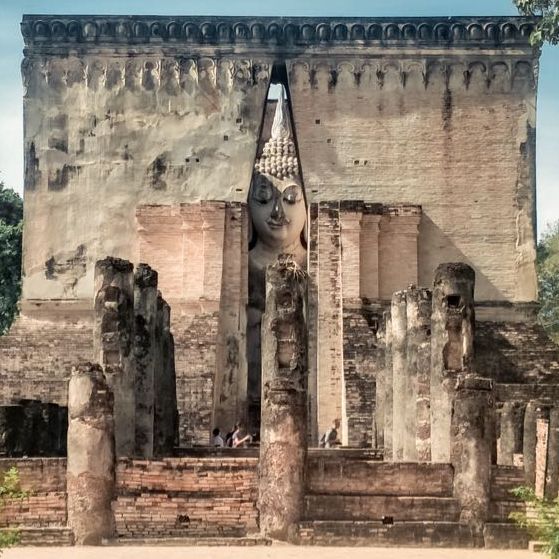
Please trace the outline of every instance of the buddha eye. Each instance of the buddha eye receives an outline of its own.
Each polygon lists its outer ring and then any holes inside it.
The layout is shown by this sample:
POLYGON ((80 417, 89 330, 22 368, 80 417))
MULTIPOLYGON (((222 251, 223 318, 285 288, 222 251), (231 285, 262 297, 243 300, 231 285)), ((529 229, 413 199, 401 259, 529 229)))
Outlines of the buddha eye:
POLYGON ((297 185, 291 185, 284 190, 283 195, 283 199, 286 203, 290 204, 294 204, 300 201, 302 193, 301 188, 297 185))
POLYGON ((269 202, 272 198, 272 189, 270 184, 266 182, 261 182, 256 185, 254 190, 253 197, 256 201, 262 204, 269 202))

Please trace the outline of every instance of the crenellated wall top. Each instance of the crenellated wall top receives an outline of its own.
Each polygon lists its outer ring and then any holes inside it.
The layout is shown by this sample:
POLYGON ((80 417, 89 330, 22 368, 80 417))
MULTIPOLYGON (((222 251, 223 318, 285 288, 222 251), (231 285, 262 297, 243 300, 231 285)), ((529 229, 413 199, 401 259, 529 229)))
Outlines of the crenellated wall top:
POLYGON ((529 38, 534 26, 534 19, 523 17, 439 17, 417 18, 348 18, 179 16, 104 16, 24 15, 21 25, 22 34, 29 53, 50 53, 53 48, 63 50, 77 47, 81 50, 98 47, 126 47, 187 45, 215 48, 231 47, 255 50, 273 47, 291 51, 312 47, 318 51, 339 47, 384 47, 447 48, 452 47, 500 49, 521 48, 530 49, 529 38))

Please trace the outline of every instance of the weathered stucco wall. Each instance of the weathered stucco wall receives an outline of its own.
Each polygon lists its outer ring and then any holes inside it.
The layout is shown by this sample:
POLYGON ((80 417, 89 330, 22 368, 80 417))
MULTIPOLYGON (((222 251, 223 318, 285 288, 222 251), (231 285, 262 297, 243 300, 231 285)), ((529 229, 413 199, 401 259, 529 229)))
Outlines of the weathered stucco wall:
POLYGON ((22 27, 26 48, 23 66, 25 126, 25 299, 92 297, 92 261, 108 254, 136 261, 138 254, 135 209, 140 204, 167 204, 202 200, 245 201, 273 62, 286 63, 306 191, 310 200, 361 200, 389 204, 422 204, 424 214, 419 235, 419 284, 429 285, 436 265, 444 261, 467 261, 478 272, 477 300, 533 301, 537 297, 534 267, 534 150, 536 53, 528 44, 530 22, 522 18, 496 18, 337 20, 250 18, 95 17, 25 16, 22 27))
MULTIPOLYGON (((24 297, 28 299, 55 298, 91 298, 93 288, 93 263, 99 258, 110 255, 138 261, 138 240, 135 212, 138 204, 169 203, 202 200, 246 200, 271 68, 270 64, 247 56, 226 56, 198 48, 165 48, 159 43, 147 45, 124 44, 113 48, 102 41, 85 39, 78 49, 67 43, 63 49, 41 48, 41 24, 30 24, 35 41, 27 51, 23 64, 26 175, 25 173, 24 297)), ((49 48, 56 41, 49 28, 49 48)))

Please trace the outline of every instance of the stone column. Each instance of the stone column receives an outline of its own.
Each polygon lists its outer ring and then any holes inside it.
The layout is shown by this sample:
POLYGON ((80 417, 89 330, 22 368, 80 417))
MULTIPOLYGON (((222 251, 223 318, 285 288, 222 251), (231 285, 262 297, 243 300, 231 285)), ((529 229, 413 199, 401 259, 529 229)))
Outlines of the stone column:
POLYGON ((525 406, 522 402, 510 401, 503 403, 500 413, 500 435, 498 441, 498 457, 497 464, 514 466, 514 455, 522 452, 522 443, 523 425, 525 406))
POLYGON ((134 276, 134 312, 135 326, 133 350, 135 370, 135 455, 144 458, 152 458, 154 449, 154 382, 156 351, 155 342, 155 331, 157 316, 157 292, 158 274, 146 264, 138 264, 134 276))
POLYGON ((401 461, 404 457, 405 413, 406 400, 407 368, 407 324, 406 291, 398 291, 393 294, 391 307, 392 327, 392 345, 393 387, 392 420, 393 435, 392 440, 392 460, 401 461))
POLYGON ((134 371, 132 349, 132 340, 134 329, 133 288, 133 267, 130 262, 116 258, 108 257, 95 263, 95 291, 94 349, 95 359, 101 364, 108 384, 114 395, 115 438, 117 456, 132 456, 135 446, 135 404, 134 371))
POLYGON ((260 513, 260 528, 264 536, 287 540, 291 528, 301 519, 304 503, 304 479, 307 443, 307 353, 306 322, 304 314, 307 282, 306 275, 289 256, 281 255, 276 263, 268 267, 266 277, 266 308, 262 322, 262 404, 259 489, 258 506, 260 513))
POLYGON ((526 486, 533 487, 535 482, 535 469, 536 465, 535 461, 536 445, 536 422, 538 410, 538 404, 534 401, 530 401, 526 407, 524 418, 523 452, 523 456, 525 477, 526 486))
POLYGON ((452 392, 459 372, 471 370, 474 356, 473 349, 473 333, 475 320, 474 311, 474 296, 475 274, 471 267, 463 263, 447 263, 439 265, 435 273, 432 307, 431 368, 430 390, 431 404, 431 438, 432 460, 436 462, 448 462, 450 457, 450 433, 452 392))
POLYGON ((542 498, 545 496, 547 465, 549 434, 549 408, 546 406, 538 406, 536 414, 536 437, 535 460, 535 482, 534 487, 536 496, 542 498))
POLYGON ((176 378, 174 352, 174 340, 170 330, 170 307, 158 292, 157 301, 156 338, 156 362, 154 384, 154 454, 158 456, 171 455, 174 447, 178 442, 178 418, 176 388, 176 378))
POLYGON ((458 379, 453 404, 451 431, 451 462, 454 468, 454 497, 458 499, 461 509, 460 522, 469 525, 473 533, 483 546, 483 525, 488 516, 490 495, 491 463, 495 415, 492 380, 468 375, 458 379))
POLYGON ((392 351, 392 321, 390 311, 384 312, 385 334, 385 359, 384 382, 384 412, 382 420, 383 422, 383 454, 384 460, 392 460, 393 452, 393 374, 392 351))
POLYGON ((431 350, 430 344, 432 299, 430 290, 423 288, 411 288, 406 293, 407 315, 407 360, 406 403, 404 408, 405 424, 404 461, 430 461, 431 456, 430 447, 430 372, 431 350))
POLYGON ((68 523, 74 534, 76 545, 100 545, 103 539, 112 538, 115 534, 114 516, 111 505, 115 489, 115 459, 113 405, 113 397, 100 366, 88 362, 74 369, 69 383, 68 400, 69 421, 67 451, 67 497, 68 523))
POLYGON ((547 461, 546 476, 545 497, 549 499, 557 499, 559 488, 559 408, 553 405, 549 412, 549 423, 548 446, 547 461))

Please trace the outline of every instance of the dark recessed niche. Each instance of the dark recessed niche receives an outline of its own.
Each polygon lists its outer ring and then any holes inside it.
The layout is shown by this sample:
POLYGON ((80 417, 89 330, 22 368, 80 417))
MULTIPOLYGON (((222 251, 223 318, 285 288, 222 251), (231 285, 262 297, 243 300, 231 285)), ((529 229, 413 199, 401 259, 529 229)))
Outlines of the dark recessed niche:
POLYGON ((447 307, 449 308, 456 309, 460 307, 461 298, 460 295, 450 295, 446 297, 447 307))
POLYGON ((227 141, 229 140, 229 136, 228 135, 224 135, 223 139, 225 140, 223 141, 227 141))
POLYGON ((318 189, 311 189, 311 192, 314 193, 318 193, 318 189))
POLYGON ((237 118, 236 121, 237 125, 238 124, 242 123, 242 118, 237 118))
POLYGON ((325 141, 329 144, 331 144, 332 141, 331 138, 329 138, 325 141))
POLYGON ((316 119, 315 122, 315 124, 320 124, 321 122, 321 120, 320 119, 316 119))
POLYGON ((185 158, 185 162, 187 163, 190 163, 190 158, 185 158))
POLYGON ((245 190, 242 188, 236 188, 235 191, 238 192, 242 192, 245 190))
POLYGON ((199 158, 195 158, 195 162, 198 163, 200 162, 200 159, 199 158))
POLYGON ((354 164, 355 166, 359 165, 359 160, 354 160, 354 164))

